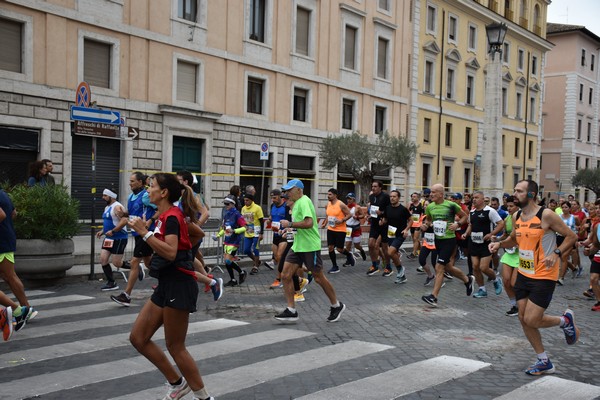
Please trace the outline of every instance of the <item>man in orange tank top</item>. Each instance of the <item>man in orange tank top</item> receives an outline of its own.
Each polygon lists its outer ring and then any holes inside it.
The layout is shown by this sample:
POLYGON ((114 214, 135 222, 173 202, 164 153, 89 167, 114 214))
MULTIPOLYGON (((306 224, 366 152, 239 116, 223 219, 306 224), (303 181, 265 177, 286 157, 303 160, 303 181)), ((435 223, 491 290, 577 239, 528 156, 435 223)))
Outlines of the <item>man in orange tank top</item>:
POLYGON ((538 184, 531 180, 521 180, 515 187, 514 196, 522 210, 513 215, 513 230, 507 239, 489 244, 489 248, 492 253, 497 252, 499 248, 510 248, 519 245, 519 272, 514 287, 515 295, 518 305, 519 317, 524 333, 537 355, 537 361, 524 371, 530 375, 554 374, 555 369, 544 349, 539 329, 557 326, 563 329, 567 343, 571 345, 576 343, 579 337, 579 329, 575 326, 573 310, 567 309, 562 316, 546 316, 545 312, 550 303, 559 273, 559 260, 562 252, 573 247, 577 239, 575 235, 554 211, 538 206, 536 202, 538 191, 538 184), (560 246, 556 247, 556 233, 564 236, 564 241, 560 246))
POLYGON ((340 270, 337 264, 335 249, 340 253, 346 256, 347 260, 345 264, 354 265, 355 261, 353 256, 349 251, 345 249, 346 227, 346 221, 351 218, 350 211, 346 204, 338 199, 338 191, 334 188, 330 188, 327 193, 328 203, 326 207, 326 211, 327 219, 323 222, 323 227, 327 226, 327 240, 329 256, 332 263, 332 268, 327 272, 331 274, 338 273, 340 270))

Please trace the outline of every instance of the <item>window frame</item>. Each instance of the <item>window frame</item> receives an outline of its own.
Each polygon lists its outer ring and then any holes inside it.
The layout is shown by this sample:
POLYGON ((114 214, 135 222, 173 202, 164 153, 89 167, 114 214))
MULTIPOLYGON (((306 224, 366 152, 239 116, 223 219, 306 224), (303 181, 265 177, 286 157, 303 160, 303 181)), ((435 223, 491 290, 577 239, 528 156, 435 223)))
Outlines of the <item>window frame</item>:
POLYGON ((456 14, 449 13, 448 16, 448 30, 447 35, 448 43, 458 44, 459 26, 459 18, 456 14), (454 32, 451 32, 452 22, 450 21, 454 21, 454 32), (452 39, 451 35, 455 36, 452 39))
MULTIPOLYGON (((33 18, 32 16, 20 14, 6 9, 0 8, 0 18, 17 22, 22 24, 21 29, 21 65, 20 72, 16 72, 7 70, 0 70, 0 78, 5 78, 11 80, 33 82, 33 18)), ((83 62, 78 60, 78 64, 83 62)))
POLYGON ((469 106, 475 106, 475 93, 476 79, 476 75, 472 73, 467 72, 466 76, 465 99, 465 104, 469 106), (471 85, 468 84, 471 79, 471 85))
POLYGON ((93 93, 104 95, 119 97, 120 79, 120 40, 114 37, 80 29, 78 32, 78 81, 80 82, 85 81, 84 76, 84 64, 85 60, 84 49, 84 44, 86 39, 95 41, 107 44, 111 46, 111 60, 110 64, 109 79, 110 87, 106 88, 90 85, 93 89, 93 93))
POLYGON ((423 122, 423 142, 426 143, 430 143, 431 139, 431 122, 432 122, 431 118, 424 117, 423 122))
POLYGON ((347 133, 351 133, 357 129, 358 101, 356 97, 347 95, 342 95, 340 103, 341 108, 340 111, 340 131, 347 133), (349 128, 344 127, 344 122, 346 119, 344 114, 345 110, 345 101, 352 102, 352 107, 351 111, 352 113, 350 120, 351 126, 349 128))
POLYGON ((314 14, 315 14, 314 9, 308 7, 304 4, 300 2, 295 2, 294 15, 292 35, 292 54, 301 57, 310 58, 310 59, 314 58, 314 23, 315 25, 314 14), (307 43, 307 54, 304 54, 298 51, 298 10, 301 9, 308 12, 307 43))
POLYGON ((378 135, 384 133, 388 130, 388 113, 389 107, 386 105, 382 103, 377 103, 377 101, 374 105, 374 134, 378 135), (378 133, 377 129, 378 121, 378 112, 379 110, 383 110, 383 119, 381 124, 382 128, 378 133))
POLYGON ((257 119, 267 119, 269 114, 269 77, 265 75, 247 71, 245 74, 245 88, 244 105, 245 103, 244 111, 246 116, 257 119), (248 110, 248 96, 250 95, 249 91, 250 87, 249 86, 250 80, 261 81, 263 85, 262 90, 261 109, 262 113, 255 113, 248 110))
POLYGON ((188 107, 203 109, 204 103, 204 60, 199 58, 189 56, 184 54, 174 53, 173 56, 173 83, 172 94, 173 104, 188 107), (195 93, 196 101, 193 103, 183 100, 179 100, 177 97, 178 77, 178 64, 180 61, 196 65, 196 86, 195 93))
POLYGON ((290 118, 291 124, 303 126, 311 126, 312 122, 312 89, 310 86, 299 83, 292 83, 291 90, 291 114, 290 118), (295 120, 295 93, 297 89, 302 90, 306 92, 305 117, 306 121, 295 120))
POLYGON ((436 37, 438 28, 438 10, 437 6, 433 4, 428 2, 426 6, 426 14, 425 12, 426 19, 425 23, 426 29, 426 34, 430 34, 436 37), (429 25, 431 21, 433 23, 433 27, 429 25), (430 11, 433 11, 431 18, 430 16, 430 11))
POLYGON ((467 43, 468 51, 476 52, 477 48, 478 32, 477 25, 473 24, 474 23, 469 23, 468 26, 468 38, 467 43))

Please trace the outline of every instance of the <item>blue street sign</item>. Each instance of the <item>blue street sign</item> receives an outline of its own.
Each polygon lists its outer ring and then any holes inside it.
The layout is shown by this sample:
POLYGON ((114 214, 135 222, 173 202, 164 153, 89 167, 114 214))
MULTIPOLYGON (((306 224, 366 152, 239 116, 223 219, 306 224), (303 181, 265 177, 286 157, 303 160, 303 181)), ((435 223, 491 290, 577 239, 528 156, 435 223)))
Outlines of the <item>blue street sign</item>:
POLYGON ((268 142, 264 142, 261 144, 260 159, 260 160, 265 161, 267 161, 269 158, 269 144, 268 142))
POLYGON ((120 125, 121 117, 120 112, 111 110, 104 110, 92 108, 85 107, 71 106, 71 120, 83 121, 87 122, 102 123, 114 125, 120 125))

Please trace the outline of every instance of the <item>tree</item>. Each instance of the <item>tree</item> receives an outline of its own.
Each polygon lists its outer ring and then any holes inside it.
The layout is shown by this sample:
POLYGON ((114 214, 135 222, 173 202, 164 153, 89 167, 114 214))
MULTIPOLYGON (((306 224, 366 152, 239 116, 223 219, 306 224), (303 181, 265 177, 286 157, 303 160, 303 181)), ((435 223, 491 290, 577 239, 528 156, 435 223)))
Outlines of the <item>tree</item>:
POLYGON ((360 195, 366 195, 370 190, 370 186, 375 176, 385 172, 390 168, 401 167, 406 173, 415 160, 417 149, 417 145, 406 137, 390 135, 387 131, 377 136, 375 140, 371 139, 367 136, 355 131, 349 135, 329 135, 323 142, 320 149, 320 155, 323 168, 331 170, 337 166, 342 170, 350 173, 361 189, 360 195))
POLYGON ((600 198, 600 169, 589 169, 587 168, 578 170, 576 174, 572 177, 571 181, 572 185, 586 188, 594 192, 597 198, 600 198))

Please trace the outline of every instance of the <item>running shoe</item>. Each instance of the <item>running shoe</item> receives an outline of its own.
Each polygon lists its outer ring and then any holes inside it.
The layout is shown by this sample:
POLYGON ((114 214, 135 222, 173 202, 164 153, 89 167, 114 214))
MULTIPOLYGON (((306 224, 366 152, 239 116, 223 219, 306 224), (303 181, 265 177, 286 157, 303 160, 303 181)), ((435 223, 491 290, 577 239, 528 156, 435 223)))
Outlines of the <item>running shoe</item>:
POLYGON ((333 265, 331 269, 329 269, 328 273, 331 274, 339 273, 340 271, 339 267, 336 264, 334 267, 333 265))
POLYGON ((283 312, 280 313, 274 316, 275 319, 280 321, 289 322, 294 322, 298 320, 298 314, 296 310, 296 312, 292 312, 286 307, 283 312))
POLYGON ((594 311, 600 311, 600 302, 598 302, 593 306, 592 306, 591 310, 594 311))
POLYGON ((383 271, 382 276, 385 277, 391 276, 393 271, 391 269, 387 268, 386 267, 383 271))
POLYGON ((378 273, 379 271, 379 269, 373 266, 372 266, 368 268, 367 274, 368 276, 372 276, 378 273))
POLYGON ((366 254, 364 250, 362 248, 360 251, 360 255, 364 262, 365 260, 366 262, 366 254))
POLYGON ((426 279, 424 285, 425 286, 429 286, 435 279, 435 275, 431 276, 433 277, 426 277, 426 279))
POLYGON ((3 332, 3 337, 4 341, 8 341, 12 335, 13 331, 13 325, 12 308, 9 306, 0 311, 0 327, 3 332))
POLYGON ((264 262, 264 265, 271 270, 274 270, 274 267, 275 265, 273 260, 269 260, 271 261, 264 262))
POLYGON ((279 279, 275 279, 272 284, 271 284, 269 288, 272 289, 274 289, 282 287, 282 284, 280 280, 279 279))
POLYGON ((449 280, 453 280, 453 276, 448 272, 444 272, 444 278, 449 280))
POLYGON ((209 398, 205 399, 199 399, 199 398, 194 396, 192 399, 193 400, 215 400, 215 398, 211 396, 209 398))
POLYGON ((589 289, 583 292, 583 296, 584 296, 589 299, 594 299, 595 297, 595 295, 592 289, 593 288, 589 288, 589 289))
POLYGON ((499 277, 497 277, 493 282, 494 287, 496 296, 501 294, 503 290, 502 279, 499 277))
POLYGON ((141 281, 145 278, 145 272, 144 268, 141 264, 137 267, 139 268, 138 273, 138 280, 141 281))
POLYGON ((509 310, 504 314, 507 316, 518 316, 518 307, 516 306, 512 306, 510 310, 509 310))
POLYGON ((416 259, 416 255, 412 253, 408 253, 406 257, 408 258, 406 259, 412 260, 416 259))
MULTIPOLYGON (((204 292, 207 293, 210 291, 211 291, 211 287, 209 283, 205 283, 204 292)), ((207 274, 207 277, 211 279, 214 279, 214 276, 211 274, 207 274)))
POLYGON ((216 284, 211 286, 210 287, 211 290, 213 295, 214 301, 217 301, 222 297, 223 293, 223 282, 222 278, 218 278, 217 280, 216 278, 216 284))
POLYGON ((474 283, 475 279, 473 275, 468 275, 468 281, 469 282, 465 283, 466 289, 466 294, 467 296, 471 296, 473 292, 474 288, 474 283))
POLYGON ((313 280, 313 276, 312 272, 308 271, 307 273, 307 277, 309 285, 313 280))
POLYGON ((421 297, 422 300, 427 303, 433 307, 437 307, 438 306, 437 299, 433 294, 432 294, 425 296, 425 295, 421 297))
POLYGON ((474 294, 473 295, 474 298, 486 298, 488 296, 486 291, 482 288, 478 288, 480 289, 474 294))
POLYGON ((578 341, 579 335, 579 329, 575 326, 574 319, 574 314, 572 310, 566 309, 563 315, 565 319, 565 324, 562 328, 565 335, 565 338, 568 345, 573 345, 578 341))
POLYGON ((299 292, 301 293, 305 293, 308 287, 309 282, 308 279, 304 278, 300 278, 299 286, 300 288, 299 292))
POLYGON ((528 367, 525 371, 526 374, 536 376, 544 374, 551 374, 555 372, 555 369, 552 363, 549 359, 545 360, 545 361, 538 359, 536 363, 528 367))
POLYGON ((416 269, 417 273, 421 274, 425 273, 425 271, 423 267, 424 266, 418 266, 416 269))
POLYGON ((328 318, 327 319, 328 322, 335 322, 339 320, 341 316, 341 315, 346 308, 345 304, 341 302, 338 303, 341 304, 337 307, 331 307, 330 310, 330 314, 328 318))
POLYGON ((182 398, 191 391, 191 389, 188 384, 184 377, 182 377, 182 382, 178 385, 172 385, 168 382, 166 383, 168 390, 163 400, 177 400, 182 398))
POLYGON ((38 315, 38 311, 34 309, 34 308, 30 306, 31 310, 32 310, 29 314, 26 319, 28 324, 31 320, 32 320, 38 315))
POLYGON ((563 278, 559 278, 557 281, 558 286, 563 286, 564 284, 564 280, 563 278))
POLYGON ((407 282, 407 278, 406 278, 405 274, 401 274, 403 275, 397 275, 397 276, 394 283, 397 284, 402 284, 407 282))
POLYGON ((579 266, 577 270, 576 278, 578 278, 582 276, 584 270, 582 266, 579 266))
POLYGON ((238 282, 234 279, 229 281, 222 286, 226 287, 233 287, 238 286, 238 282))
POLYGON ((246 279, 247 275, 247 272, 245 270, 241 270, 243 271, 239 274, 239 283, 240 285, 244 283, 246 279))
POLYGON ((120 269, 126 269, 130 270, 131 268, 130 261, 123 261, 122 265, 121 265, 120 269))
POLYGON ((101 288, 102 291, 111 291, 118 290, 119 288, 119 286, 114 281, 112 282, 108 282, 104 285, 101 288))
POLYGON ((303 293, 295 293, 294 296, 294 301, 297 302, 303 302, 305 301, 305 297, 303 293))
POLYGON ((18 315, 20 316, 15 316, 13 310, 13 315, 14 331, 17 332, 21 330, 26 324, 30 318, 31 315, 34 311, 32 307, 26 306, 20 306, 20 311, 22 312, 18 315))
POLYGON ((126 294, 128 293, 123 292, 118 296, 111 295, 110 298, 112 300, 118 304, 123 305, 121 306, 129 307, 131 303, 131 301, 130 296, 126 294))

